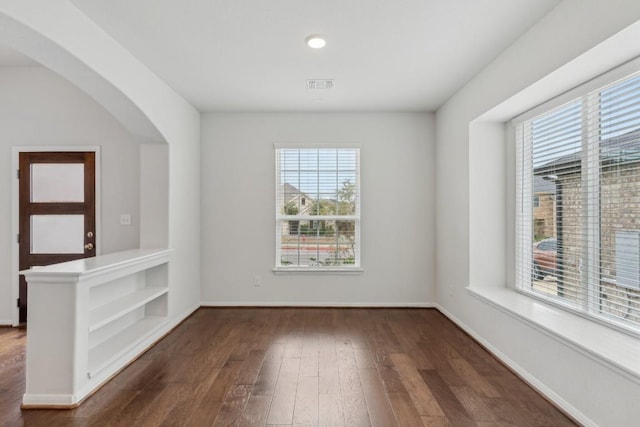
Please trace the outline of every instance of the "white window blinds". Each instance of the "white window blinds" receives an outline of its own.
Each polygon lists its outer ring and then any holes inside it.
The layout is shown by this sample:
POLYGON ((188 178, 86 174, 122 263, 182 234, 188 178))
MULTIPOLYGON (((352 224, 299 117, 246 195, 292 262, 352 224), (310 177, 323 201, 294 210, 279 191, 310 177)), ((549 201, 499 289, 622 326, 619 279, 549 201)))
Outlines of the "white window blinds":
POLYGON ((596 88, 589 87, 561 106, 550 108, 524 120, 516 120, 517 213, 516 218, 516 283, 518 289, 606 323, 613 324, 625 329, 640 332, 640 74, 636 73, 596 88))
POLYGON ((360 195, 359 148, 276 148, 276 269, 352 269, 360 267, 360 195))

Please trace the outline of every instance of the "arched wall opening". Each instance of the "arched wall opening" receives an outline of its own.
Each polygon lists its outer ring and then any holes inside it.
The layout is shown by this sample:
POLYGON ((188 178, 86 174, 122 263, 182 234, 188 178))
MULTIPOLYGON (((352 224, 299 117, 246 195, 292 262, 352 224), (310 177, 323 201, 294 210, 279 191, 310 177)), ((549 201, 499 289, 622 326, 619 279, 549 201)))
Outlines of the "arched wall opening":
MULTIPOLYGON (((59 125, 52 105, 47 106, 49 125, 40 127, 41 132, 35 137, 32 131, 43 124, 43 117, 25 117, 25 132, 16 129, 17 138, 5 138, 3 142, 9 147, 19 145, 100 145, 104 153, 103 184, 103 230, 111 239, 103 239, 102 253, 137 247, 172 247, 175 251, 169 274, 170 288, 175 288, 169 303, 169 316, 178 321, 199 305, 199 266, 192 265, 199 257, 199 113, 85 16, 67 2, 52 2, 37 7, 25 5, 0 5, 0 42, 32 58, 44 67, 32 67, 28 72, 13 70, 13 76, 19 79, 28 79, 45 84, 47 91, 38 94, 36 88, 29 89, 33 99, 45 99, 54 104, 51 91, 58 91, 66 104, 58 110, 80 113, 87 104, 93 112, 92 120, 83 122, 82 117, 66 118, 66 129, 59 127, 57 136, 43 128, 59 125), (122 238, 120 225, 106 224, 123 214, 122 199, 126 199, 129 207, 134 204, 138 219, 132 214, 132 225, 122 238), (177 283, 177 278, 187 281, 187 285, 177 283)), ((17 291, 17 268, 3 269, 10 272, 11 289, 0 288, 0 293, 8 303, 0 307, 0 324, 16 324, 17 312, 10 302, 17 291)), ((11 237, 10 214, 0 228, 6 236, 7 248, 0 248, 0 253, 10 260, 16 240, 11 237)), ((6 187, 10 189, 11 163, 3 162, 6 187)), ((0 185, 0 197, 5 189, 0 185)))

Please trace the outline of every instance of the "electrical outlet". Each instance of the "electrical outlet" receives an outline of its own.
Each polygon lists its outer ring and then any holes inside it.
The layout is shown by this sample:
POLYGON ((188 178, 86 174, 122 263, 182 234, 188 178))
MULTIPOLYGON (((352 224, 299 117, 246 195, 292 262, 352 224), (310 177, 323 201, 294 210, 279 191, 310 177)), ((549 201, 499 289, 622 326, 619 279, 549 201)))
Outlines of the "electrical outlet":
POLYGON ((254 286, 258 287, 261 286, 262 282, 261 276, 257 275, 255 276, 254 277, 254 286))
POLYGON ((121 214, 120 217, 120 225, 131 225, 131 215, 129 214, 121 214))

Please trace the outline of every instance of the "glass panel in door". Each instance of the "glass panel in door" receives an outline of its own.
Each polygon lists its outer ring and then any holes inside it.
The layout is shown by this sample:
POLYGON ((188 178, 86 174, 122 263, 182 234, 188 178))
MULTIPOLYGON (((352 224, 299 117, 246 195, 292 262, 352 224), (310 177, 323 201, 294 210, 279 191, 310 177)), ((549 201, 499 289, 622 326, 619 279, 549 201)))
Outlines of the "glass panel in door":
POLYGON ((31 165, 31 202, 36 203, 67 202, 84 202, 84 164, 80 163, 35 163, 31 165))
POLYGON ((84 215, 31 215, 31 254, 83 254, 85 249, 84 246, 84 215))

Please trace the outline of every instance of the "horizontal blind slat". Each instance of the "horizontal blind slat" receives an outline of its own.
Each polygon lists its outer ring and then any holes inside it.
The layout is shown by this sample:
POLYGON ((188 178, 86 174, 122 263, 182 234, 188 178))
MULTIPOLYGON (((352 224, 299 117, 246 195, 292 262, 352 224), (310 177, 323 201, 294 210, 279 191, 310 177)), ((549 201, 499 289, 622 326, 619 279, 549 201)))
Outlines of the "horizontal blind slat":
POLYGON ((517 141, 516 168, 517 186, 516 279, 518 288, 571 310, 585 314, 596 320, 640 333, 640 75, 635 74, 582 95, 580 99, 515 124, 517 141), (552 260, 546 259, 538 247, 540 238, 556 242, 552 260), (630 239, 636 243, 621 244, 622 239, 630 239))

